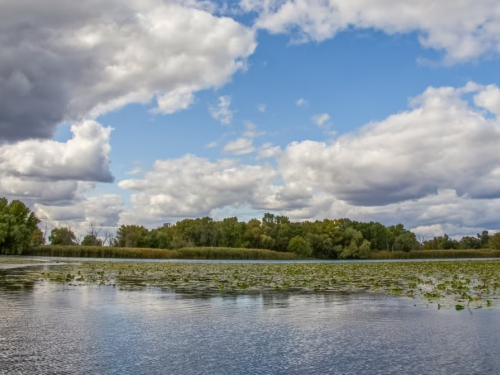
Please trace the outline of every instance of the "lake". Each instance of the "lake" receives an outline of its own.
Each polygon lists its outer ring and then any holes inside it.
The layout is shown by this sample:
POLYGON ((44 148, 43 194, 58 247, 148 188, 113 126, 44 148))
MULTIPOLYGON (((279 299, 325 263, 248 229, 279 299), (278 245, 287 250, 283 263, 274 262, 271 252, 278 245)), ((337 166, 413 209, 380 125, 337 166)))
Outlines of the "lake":
POLYGON ((89 285, 74 287, 64 284, 45 282, 22 285, 6 281, 5 275, 21 275, 24 269, 0 270, 0 374, 319 374, 500 374, 500 312, 499 308, 476 310, 437 309, 436 304, 402 298, 365 295, 268 293, 263 295, 207 296, 175 293, 157 288, 147 288, 143 290, 122 290, 108 286, 89 285))

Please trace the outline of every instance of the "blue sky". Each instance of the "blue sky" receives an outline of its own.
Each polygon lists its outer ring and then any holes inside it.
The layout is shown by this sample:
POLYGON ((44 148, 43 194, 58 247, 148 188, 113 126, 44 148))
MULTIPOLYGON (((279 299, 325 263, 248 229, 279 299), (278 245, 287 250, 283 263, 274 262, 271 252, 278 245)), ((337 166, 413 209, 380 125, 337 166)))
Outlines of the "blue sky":
MULTIPOLYGON (((83 228, 91 220, 112 228, 129 221, 152 226, 186 217, 235 215, 245 219, 270 211, 290 216, 294 220, 310 220, 344 216, 393 224, 400 222, 420 233, 463 235, 482 229, 500 230, 500 217, 494 212, 500 205, 500 158, 496 157, 495 141, 500 139, 500 89, 499 63, 500 33, 494 26, 500 11, 495 3, 487 0, 479 6, 467 1, 457 7, 445 0, 434 8, 424 3, 397 3, 379 0, 366 5, 337 0, 330 4, 311 0, 266 2, 246 1, 231 4, 232 12, 225 11, 222 3, 143 0, 128 4, 83 1, 80 9, 65 9, 58 0, 51 0, 47 6, 55 11, 50 20, 37 5, 7 1, 3 6, 4 16, 31 13, 31 30, 50 30, 68 36, 57 45, 42 33, 24 33, 22 43, 1 42, 16 62, 7 59, 0 74, 5 91, 24 96, 22 108, 0 108, 1 156, 33 154, 4 163, 3 173, 10 178, 0 189, 8 198, 24 198, 51 226, 70 222, 83 228), (111 33, 89 9, 97 3, 109 8, 107 24, 123 25, 122 14, 126 14, 138 40, 129 40, 131 33, 111 33), (27 59, 22 45, 35 44, 56 56, 55 60, 27 59), (219 118, 213 113, 223 101, 227 104, 219 118), (161 96, 173 99, 162 107, 161 96), (81 139, 74 134, 75 127, 81 131, 81 139), (56 79, 44 79, 54 71, 56 79)), ((5 36, 23 24, 6 23, 5 36)))

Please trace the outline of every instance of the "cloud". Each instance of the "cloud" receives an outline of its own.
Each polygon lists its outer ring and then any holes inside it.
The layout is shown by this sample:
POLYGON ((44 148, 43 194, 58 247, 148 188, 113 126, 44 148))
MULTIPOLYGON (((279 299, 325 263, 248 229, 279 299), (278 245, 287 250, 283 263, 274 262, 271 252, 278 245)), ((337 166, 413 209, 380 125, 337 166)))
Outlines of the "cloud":
POLYGON ((195 91, 219 87, 227 82, 235 72, 245 67, 247 58, 256 48, 255 32, 229 18, 214 16, 205 10, 210 3, 193 1, 183 2, 156 0, 129 1, 107 0, 84 0, 76 2, 49 0, 42 2, 23 0, 2 0, 0 7, 0 142, 12 142, 34 138, 47 139, 52 137, 57 126, 62 122, 78 122, 85 118, 92 118, 130 103, 147 103, 156 99, 156 112, 168 113, 187 108, 193 101, 195 91))
POLYGON ((110 182, 114 179, 110 172, 108 155, 110 151, 109 139, 112 129, 103 127, 98 122, 87 120, 70 127, 74 137, 65 143, 49 140, 31 140, 21 141, 17 143, 0 146, 0 172, 4 177, 9 176, 25 179, 34 179, 40 181, 58 181, 62 180, 110 182))
POLYGON ((268 165, 259 166, 243 165, 232 159, 224 159, 213 162, 191 155, 187 155, 181 158, 156 161, 152 170, 146 173, 143 179, 125 180, 119 183, 120 188, 133 191, 131 198, 132 208, 123 214, 122 221, 127 222, 137 222, 141 220, 145 222, 161 222, 169 218, 180 217, 195 217, 206 216, 215 208, 219 208, 231 205, 237 207, 242 205, 249 204, 253 207, 267 207, 274 198, 275 191, 271 184, 276 177, 276 171, 268 165))
POLYGON ((219 100, 218 105, 209 108, 209 112, 214 119, 220 121, 224 125, 229 125, 231 122, 233 117, 233 113, 230 109, 231 100, 230 96, 222 96, 217 100, 219 100))
POLYGON ((216 141, 214 141, 209 143, 204 147, 209 148, 214 148, 218 146, 218 142, 216 141))
POLYGON ((255 138, 266 134, 266 132, 262 131, 258 132, 257 130, 258 126, 255 124, 249 121, 246 121, 245 124, 245 130, 242 135, 243 135, 243 137, 251 138, 255 138))
POLYGON ((224 151, 231 154, 238 155, 247 154, 253 152, 255 149, 252 140, 247 138, 239 138, 235 140, 230 142, 229 142, 224 146, 223 151, 224 151))
POLYGON ((45 205, 37 203, 33 206, 38 217, 51 228, 70 225, 75 233, 82 238, 85 235, 90 223, 94 223, 99 227, 103 227, 113 231, 118 226, 120 215, 124 209, 124 204, 122 198, 115 194, 105 194, 82 199, 70 205, 59 206, 51 205, 45 205))
POLYGON ((257 160, 274 157, 273 164, 245 165, 229 158, 213 162, 190 155, 177 159, 158 161, 143 179, 121 181, 120 187, 132 191, 132 208, 123 214, 122 220, 133 220, 137 211, 143 221, 158 222, 167 218, 201 216, 228 207, 280 212, 296 220, 309 220, 342 217, 366 221, 374 220, 389 224, 403 223, 409 228, 417 228, 419 233, 461 235, 474 233, 481 229, 500 230, 500 158, 497 150, 500 143, 500 123, 495 114, 496 108, 497 87, 470 83, 461 88, 445 87, 426 89, 424 93, 410 101, 410 108, 378 122, 369 123, 355 132, 345 134, 328 143, 312 141, 294 142, 283 148, 267 143, 259 148, 257 160))
POLYGON ((323 113, 323 114, 316 115, 312 117, 312 121, 318 126, 321 127, 327 125, 327 123, 330 119, 330 117, 327 113, 323 113))
POLYGON ((279 157, 279 170, 286 186, 291 184, 306 191, 324 191, 355 206, 378 206, 422 198, 449 189, 456 191, 459 196, 479 199, 500 197, 500 159, 497 151, 500 140, 500 123, 496 117, 490 118, 480 109, 472 107, 462 96, 475 91, 475 102, 488 107, 497 92, 491 86, 483 87, 469 83, 466 87, 457 89, 451 87, 429 88, 412 102, 413 109, 390 116, 384 120, 366 125, 356 132, 343 135, 331 144, 313 141, 295 142, 289 145, 279 157))
POLYGON ((303 106, 307 105, 307 101, 305 99, 301 98, 297 100, 296 103, 297 106, 303 106))
POLYGON ((259 148, 258 153, 257 159, 269 158, 273 158, 278 157, 282 150, 279 146, 275 146, 274 147, 272 143, 265 143, 259 148))
POLYGON ((257 107, 258 111, 262 113, 264 113, 266 110, 266 105, 264 104, 259 104, 257 107))
POLYGON ((458 2, 448 1, 378 0, 261 0, 241 0, 240 5, 245 11, 258 11, 258 17, 254 24, 256 28, 265 29, 273 33, 294 33, 293 42, 321 41, 333 37, 338 33, 352 28, 380 30, 390 35, 416 32, 422 47, 445 51, 447 63, 471 60, 485 54, 498 54, 500 50, 500 5, 497 0, 465 0, 458 2))

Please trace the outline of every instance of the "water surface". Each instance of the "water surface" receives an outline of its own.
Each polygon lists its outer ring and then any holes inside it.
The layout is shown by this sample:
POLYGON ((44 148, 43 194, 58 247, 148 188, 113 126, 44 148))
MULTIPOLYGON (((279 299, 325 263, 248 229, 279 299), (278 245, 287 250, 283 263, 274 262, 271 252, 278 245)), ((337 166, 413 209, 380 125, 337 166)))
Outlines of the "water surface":
MULTIPOLYGON (((468 311, 438 310, 434 303, 414 306, 415 302, 409 299, 356 295, 295 295, 280 293, 252 296, 203 297, 152 289, 129 291, 111 287, 86 286, 76 287, 48 282, 14 286, 0 280, 0 374, 351 374, 500 374, 500 309, 490 309, 468 311)), ((4 274, 15 270, 0 270, 4 274)))

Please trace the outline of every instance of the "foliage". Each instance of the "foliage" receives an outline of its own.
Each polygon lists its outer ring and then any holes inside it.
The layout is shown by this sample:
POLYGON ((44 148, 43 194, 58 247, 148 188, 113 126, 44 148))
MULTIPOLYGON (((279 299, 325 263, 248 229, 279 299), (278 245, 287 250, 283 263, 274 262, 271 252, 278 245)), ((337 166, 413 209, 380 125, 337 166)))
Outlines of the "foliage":
POLYGON ((0 254, 22 254, 24 250, 28 248, 33 237, 38 244, 41 240, 36 240, 38 227, 39 220, 34 213, 19 200, 14 200, 9 203, 6 198, 0 198, 0 254))
POLYGON ((311 257, 312 253, 312 249, 310 245, 303 237, 299 236, 295 236, 289 241, 288 246, 288 251, 296 254, 300 257, 304 258, 308 258, 311 257))
POLYGON ((62 245, 64 246, 77 245, 76 237, 74 232, 72 231, 70 227, 61 227, 52 229, 48 239, 52 245, 62 245))
POLYGON ((500 232, 499 232, 495 234, 489 237, 489 246, 490 248, 500 250, 500 232))
POLYGON ((81 246, 103 246, 103 243, 101 239, 96 236, 91 234, 87 234, 83 239, 81 243, 81 246))

